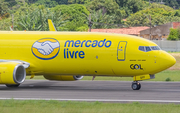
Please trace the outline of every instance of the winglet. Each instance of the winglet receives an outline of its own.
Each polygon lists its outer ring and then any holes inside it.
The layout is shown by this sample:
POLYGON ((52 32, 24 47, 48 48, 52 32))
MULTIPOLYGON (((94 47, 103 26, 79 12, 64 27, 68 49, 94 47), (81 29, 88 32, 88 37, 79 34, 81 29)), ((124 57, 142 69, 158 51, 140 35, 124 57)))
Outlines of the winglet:
POLYGON ((48 19, 49 31, 57 31, 52 21, 53 20, 48 19))

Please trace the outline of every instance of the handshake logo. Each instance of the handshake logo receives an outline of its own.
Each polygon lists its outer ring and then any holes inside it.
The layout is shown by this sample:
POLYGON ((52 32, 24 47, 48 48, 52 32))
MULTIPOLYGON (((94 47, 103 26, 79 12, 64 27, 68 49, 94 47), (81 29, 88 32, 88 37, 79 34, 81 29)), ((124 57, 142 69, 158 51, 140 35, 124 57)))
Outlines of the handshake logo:
POLYGON ((36 57, 44 60, 48 60, 56 57, 59 52, 60 46, 59 42, 57 40, 49 38, 45 38, 47 39, 42 39, 35 42, 32 46, 32 52, 36 57))

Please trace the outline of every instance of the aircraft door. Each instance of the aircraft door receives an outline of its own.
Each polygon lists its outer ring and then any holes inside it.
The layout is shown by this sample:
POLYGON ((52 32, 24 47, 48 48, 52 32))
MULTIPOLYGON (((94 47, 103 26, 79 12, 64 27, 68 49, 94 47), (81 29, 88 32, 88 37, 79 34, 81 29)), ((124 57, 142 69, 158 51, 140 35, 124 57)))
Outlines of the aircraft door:
POLYGON ((120 41, 117 48, 117 60, 120 61, 125 61, 126 57, 126 50, 127 42, 125 41, 120 41))

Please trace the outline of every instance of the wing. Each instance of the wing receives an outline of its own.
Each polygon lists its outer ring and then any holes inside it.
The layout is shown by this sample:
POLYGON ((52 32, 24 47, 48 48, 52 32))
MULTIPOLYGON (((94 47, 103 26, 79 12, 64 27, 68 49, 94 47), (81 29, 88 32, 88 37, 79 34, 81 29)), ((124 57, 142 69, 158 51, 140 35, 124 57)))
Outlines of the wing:
POLYGON ((30 65, 30 63, 24 61, 18 60, 0 60, 0 63, 7 63, 12 62, 17 63, 21 65, 25 68, 28 68, 30 65))

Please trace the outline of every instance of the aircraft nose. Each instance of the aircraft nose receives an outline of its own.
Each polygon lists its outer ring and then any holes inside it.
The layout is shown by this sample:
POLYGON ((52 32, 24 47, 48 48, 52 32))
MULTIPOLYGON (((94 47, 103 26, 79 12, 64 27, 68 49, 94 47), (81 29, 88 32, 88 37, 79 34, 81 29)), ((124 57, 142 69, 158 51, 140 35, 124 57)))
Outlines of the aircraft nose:
POLYGON ((168 68, 172 66, 176 63, 176 59, 171 55, 168 53, 164 51, 161 51, 161 55, 162 57, 161 58, 163 59, 162 62, 163 67, 167 69, 168 68))

